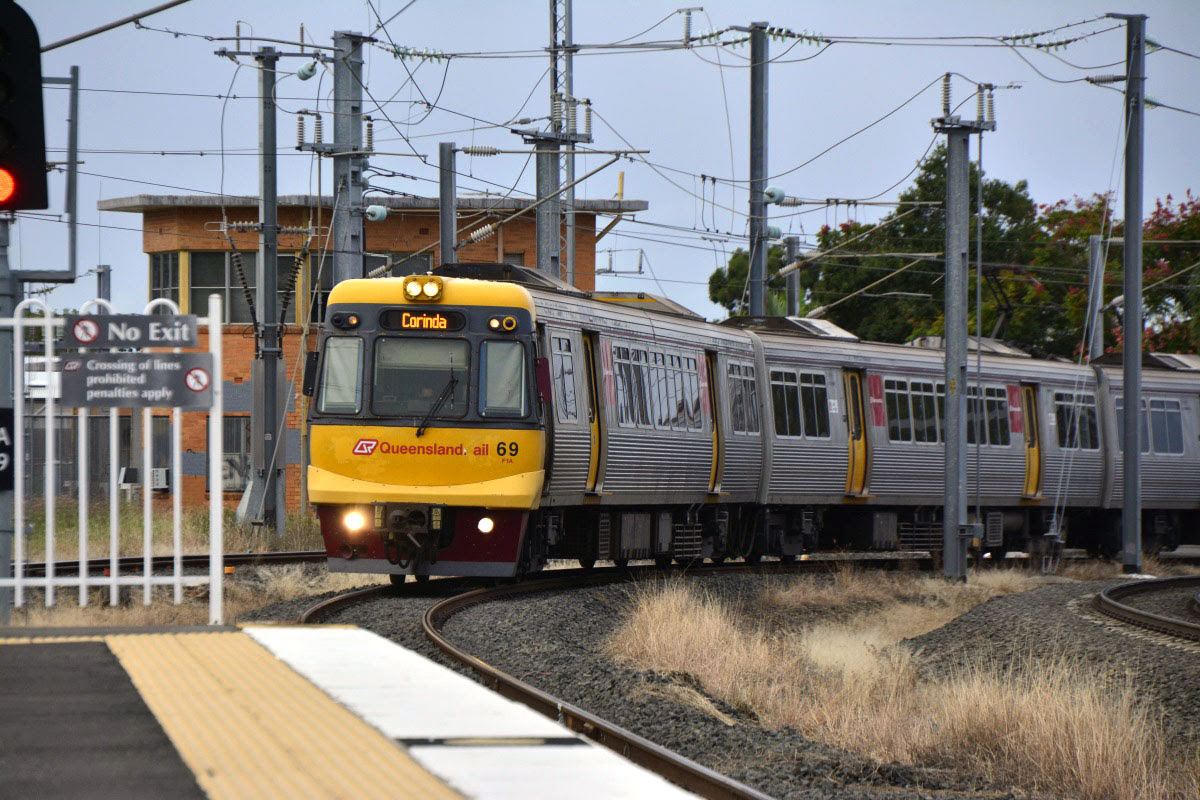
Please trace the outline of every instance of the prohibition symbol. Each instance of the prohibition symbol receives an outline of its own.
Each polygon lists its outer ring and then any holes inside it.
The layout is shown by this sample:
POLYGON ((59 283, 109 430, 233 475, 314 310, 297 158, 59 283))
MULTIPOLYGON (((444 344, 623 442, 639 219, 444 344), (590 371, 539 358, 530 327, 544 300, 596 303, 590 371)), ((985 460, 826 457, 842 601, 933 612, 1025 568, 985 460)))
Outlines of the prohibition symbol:
POLYGON ((201 392, 208 388, 210 379, 208 371, 199 367, 189 369, 185 376, 185 384, 190 391, 197 392, 201 392))
POLYGON ((89 344, 93 342, 98 338, 99 332, 99 326, 94 320, 85 318, 77 321, 72 327, 72 332, 75 339, 82 344, 89 344))

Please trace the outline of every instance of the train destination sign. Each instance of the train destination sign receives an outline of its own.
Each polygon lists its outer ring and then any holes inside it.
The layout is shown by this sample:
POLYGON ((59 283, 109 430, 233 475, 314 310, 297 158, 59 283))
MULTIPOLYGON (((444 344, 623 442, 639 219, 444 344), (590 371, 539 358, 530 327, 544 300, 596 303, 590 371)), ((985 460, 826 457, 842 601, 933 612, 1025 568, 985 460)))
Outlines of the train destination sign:
POLYGON ((197 330, 197 317, 193 315, 143 315, 122 314, 118 315, 65 315, 66 345, 92 349, 170 347, 194 347, 198 345, 197 330))
POLYGON ((61 358, 61 401, 64 406, 104 407, 179 407, 188 410, 209 409, 212 404, 212 355, 207 353, 88 353, 66 355, 61 358))
POLYGON ((456 312, 411 311, 390 309, 382 312, 380 319, 381 327, 392 330, 419 330, 442 331, 456 331, 462 329, 465 325, 465 318, 463 314, 456 312))

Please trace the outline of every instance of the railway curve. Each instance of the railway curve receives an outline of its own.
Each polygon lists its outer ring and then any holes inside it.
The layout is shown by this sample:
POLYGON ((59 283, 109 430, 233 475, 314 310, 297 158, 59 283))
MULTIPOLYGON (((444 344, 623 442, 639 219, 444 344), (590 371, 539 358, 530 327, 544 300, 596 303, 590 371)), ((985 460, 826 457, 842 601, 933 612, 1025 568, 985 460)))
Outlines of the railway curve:
MULTIPOLYGON (((1094 596, 1093 605, 1102 614, 1129 624, 1166 634, 1178 638, 1200 642, 1200 623, 1141 609, 1122 601, 1137 596, 1161 592, 1192 589, 1200 586, 1200 576, 1184 576, 1123 583, 1106 589, 1094 596)), ((1192 598, 1191 607, 1194 612, 1200 604, 1200 595, 1192 598)))

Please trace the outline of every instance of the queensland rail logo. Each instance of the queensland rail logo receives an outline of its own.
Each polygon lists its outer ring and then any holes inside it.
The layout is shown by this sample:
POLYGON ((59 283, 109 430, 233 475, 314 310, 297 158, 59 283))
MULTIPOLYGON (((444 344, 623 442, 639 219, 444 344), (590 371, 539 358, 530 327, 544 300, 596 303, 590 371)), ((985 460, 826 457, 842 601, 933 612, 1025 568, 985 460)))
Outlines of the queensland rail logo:
POLYGON ((375 450, 379 443, 377 439, 364 439, 357 440, 352 452, 357 455, 371 455, 375 450))

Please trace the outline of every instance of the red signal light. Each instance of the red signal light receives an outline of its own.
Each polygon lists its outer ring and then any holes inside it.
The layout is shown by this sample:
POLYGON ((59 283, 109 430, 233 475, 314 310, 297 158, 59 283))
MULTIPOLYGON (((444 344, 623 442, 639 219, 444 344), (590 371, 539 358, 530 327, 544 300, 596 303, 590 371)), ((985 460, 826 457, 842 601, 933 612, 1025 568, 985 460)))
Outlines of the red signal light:
POLYGON ((16 188, 16 182, 10 171, 0 167, 0 203, 6 202, 14 195, 16 188))

